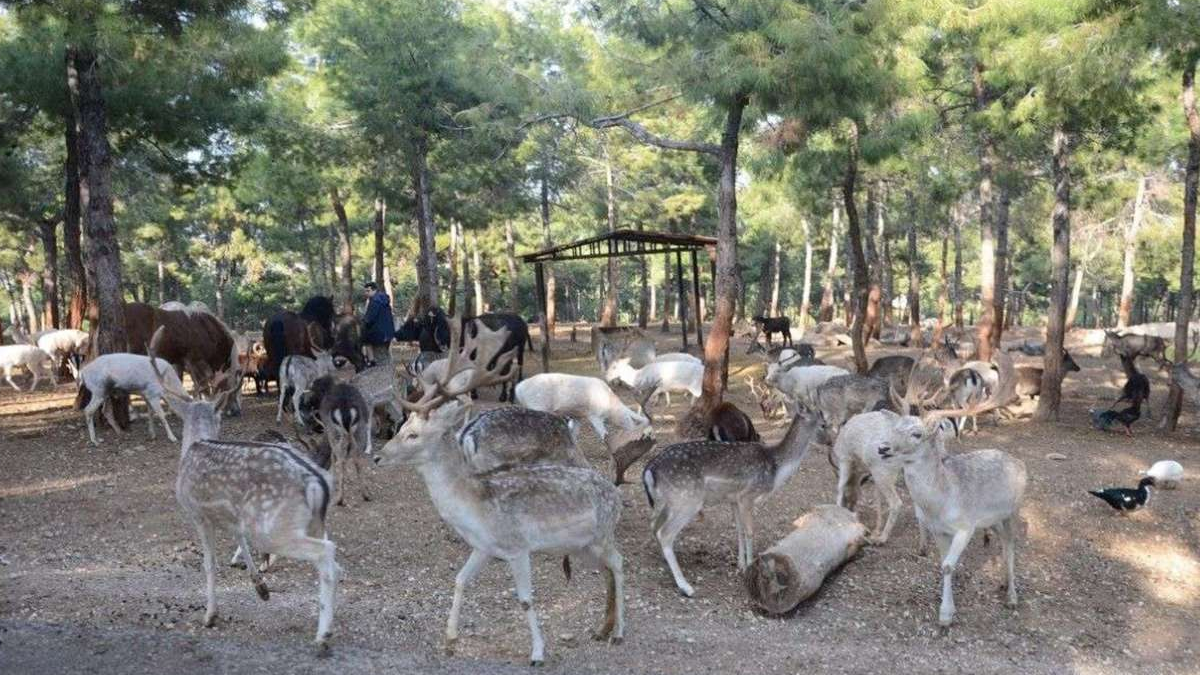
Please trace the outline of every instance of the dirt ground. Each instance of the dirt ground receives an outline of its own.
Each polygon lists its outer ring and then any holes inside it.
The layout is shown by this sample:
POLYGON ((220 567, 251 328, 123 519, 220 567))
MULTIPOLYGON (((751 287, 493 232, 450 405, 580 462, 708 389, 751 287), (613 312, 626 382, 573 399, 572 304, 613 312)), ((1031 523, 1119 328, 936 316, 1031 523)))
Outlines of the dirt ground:
MULTIPOLYGON (((639 484, 626 485, 618 539, 626 560, 627 631, 624 645, 608 647, 586 637, 604 612, 602 577, 585 571, 566 584, 555 558, 535 558, 535 601, 547 640, 547 671, 567 673, 794 673, 799 672, 1200 673, 1200 502, 1193 477, 1176 491, 1155 491, 1150 508, 1126 518, 1115 515, 1086 489, 1136 483, 1138 471, 1161 459, 1176 459, 1195 472, 1200 418, 1187 409, 1178 433, 1167 435, 1140 421, 1133 439, 1092 430, 1086 408, 1112 399, 1121 381, 1118 365, 1093 352, 1074 354, 1084 370, 1068 377, 1062 420, 1052 425, 1009 420, 952 444, 956 448, 1000 447, 1025 461, 1029 475, 1018 560, 1020 606, 1012 611, 1002 605, 998 548, 976 537, 965 554, 956 587, 957 623, 945 636, 935 626, 940 582, 937 559, 918 557, 912 509, 905 510, 891 543, 865 549, 792 616, 774 620, 751 611, 735 568, 735 537, 729 513, 722 508, 686 529, 677 547, 681 564, 698 592, 693 600, 679 596, 649 530, 649 510, 639 484)), ((123 437, 100 425, 101 450, 90 449, 81 415, 71 409, 74 386, 65 382, 52 392, 18 393, 0 385, 0 673, 416 672, 427 673, 525 672, 530 639, 505 565, 493 562, 468 591, 457 654, 445 655, 441 643, 455 574, 469 550, 433 510, 420 477, 406 469, 372 471, 368 481, 376 500, 333 510, 330 527, 342 568, 332 656, 319 660, 310 645, 316 617, 315 572, 307 565, 285 561, 266 576, 272 598, 259 601, 244 570, 219 569, 217 628, 203 629, 203 573, 194 534, 181 520, 173 493, 179 445, 147 438, 144 419, 123 437)), ((788 532, 790 522, 811 506, 832 501, 836 482, 822 449, 809 453, 795 477, 756 509, 756 549, 761 551, 788 532)), ((761 419, 742 379, 763 369, 740 339, 733 347, 732 398, 772 441, 782 435, 782 424, 761 419)), ((273 427, 274 400, 246 395, 245 416, 225 423, 225 438, 244 438, 273 427)), ((555 370, 596 375, 584 338, 568 342, 556 343, 555 370)), ((584 451, 599 469, 610 471, 602 445, 585 429, 584 451)), ((658 420, 660 443, 670 442, 674 415, 683 412, 683 396, 658 420)), ((1165 378, 1154 373, 1153 412, 1159 413, 1166 395, 1165 378)), ((833 364, 845 363, 845 351, 818 347, 818 355, 833 364)), ((869 525, 875 519, 869 491, 859 513, 869 525)), ((677 337, 661 336, 661 350, 677 349, 677 337)), ((870 356, 900 351, 876 346, 870 356)), ((234 543, 219 542, 228 556, 234 543)))

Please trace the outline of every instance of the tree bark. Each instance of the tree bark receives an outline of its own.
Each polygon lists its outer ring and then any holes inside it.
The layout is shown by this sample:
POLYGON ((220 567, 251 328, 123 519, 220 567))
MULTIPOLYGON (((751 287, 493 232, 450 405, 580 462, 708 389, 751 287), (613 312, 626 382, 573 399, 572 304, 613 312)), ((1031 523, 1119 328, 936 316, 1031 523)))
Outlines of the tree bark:
POLYGON ((345 208, 340 196, 337 186, 330 186, 329 191, 332 207, 338 222, 337 230, 339 249, 339 255, 343 288, 342 295, 342 312, 351 315, 354 311, 355 282, 353 274, 350 227, 345 208))
POLYGON ((832 209, 832 222, 830 236, 830 243, 828 263, 822 291, 822 297, 817 318, 818 322, 829 322, 833 320, 834 308, 834 288, 837 275, 838 243, 841 236, 840 231, 840 210, 835 203, 832 209))
MULTIPOLYGON (((651 318, 653 303, 652 293, 649 282, 649 271, 645 256, 644 255, 637 258, 640 286, 639 297, 638 316, 637 320, 640 328, 645 329, 648 325, 651 318)), ((639 221, 638 230, 641 231, 644 229, 643 225, 639 221)))
POLYGON ((1137 237, 1144 218, 1146 194, 1150 177, 1139 177, 1137 195, 1135 200, 1133 218, 1124 230, 1123 273, 1117 328, 1127 328, 1130 324, 1135 283, 1135 261, 1137 249, 1137 237))
POLYGON ((1082 260, 1076 267, 1074 280, 1065 321, 1066 330, 1070 330, 1075 325, 1076 321, 1080 298, 1082 284, 1085 270, 1082 260))
POLYGON ((87 237, 87 261, 95 283, 89 289, 97 309, 91 350, 94 355, 128 351, 124 324, 121 257, 113 211, 110 149, 107 137, 107 117, 97 55, 88 48, 68 48, 68 84, 75 116, 78 121, 78 157, 80 169, 80 201, 87 237))
MULTIPOLYGON (((553 264, 548 263, 543 264, 546 295, 545 301, 546 307, 547 340, 552 339, 555 333, 556 317, 556 281, 553 264)), ((543 234, 543 245, 547 248, 553 246, 550 224, 550 212, 549 185, 547 177, 543 173, 540 183, 540 212, 543 234)))
POLYGON ((32 289, 36 275, 33 271, 26 271, 19 275, 22 302, 26 317, 26 321, 31 335, 42 329, 33 299, 32 289))
MULTIPOLYGON (((447 300, 448 313, 452 316, 456 314, 458 306, 457 300, 460 256, 463 256, 463 247, 460 241, 460 225, 452 219, 449 224, 449 241, 448 262, 449 274, 447 291, 448 295, 447 300)), ((467 278, 467 267, 464 261, 463 266, 463 278, 467 278)))
POLYGON ((851 330, 855 368, 859 374, 865 374, 869 370, 865 352, 865 345, 869 337, 866 333, 867 316, 870 289, 855 196, 859 155, 857 122, 852 122, 850 126, 846 171, 842 182, 843 204, 847 217, 849 246, 854 264, 853 276, 854 284, 855 306, 854 318, 851 330))
POLYGON ((43 305, 42 318, 42 325, 46 328, 60 328, 60 314, 58 298, 58 265, 56 219, 39 221, 39 236, 43 249, 43 267, 41 275, 41 285, 43 305))
POLYGON ((874 227, 879 217, 879 206, 877 188, 874 182, 867 182, 867 192, 866 227, 863 233, 863 240, 869 285, 863 341, 865 346, 871 338, 879 338, 881 321, 882 267, 876 245, 874 227))
POLYGON ((993 217, 995 235, 995 271, 993 313, 993 324, 990 337, 993 350, 1000 348, 1005 322, 1005 308, 1008 296, 1008 231, 1011 196, 1009 189, 1001 183, 997 192, 993 217))
POLYGON ((812 274, 814 247, 813 248, 811 225, 805 217, 802 222, 805 239, 805 261, 799 321, 800 325, 800 333, 802 338, 809 322, 811 288, 812 284, 812 274))
POLYGON ((956 209, 952 219, 954 230, 954 266, 953 289, 954 321, 955 327, 961 331, 964 327, 964 309, 962 287, 962 274, 963 270, 962 259, 961 220, 961 212, 956 209))
MULTIPOLYGON (((977 359, 986 361, 991 359, 995 307, 996 255, 995 230, 993 216, 993 178, 996 152, 994 140, 988 131, 980 131, 980 160, 978 193, 980 216, 980 314, 977 324, 977 359)), ((991 101, 983 77, 983 66, 977 63, 973 70, 973 89, 976 112, 982 112, 991 101)))
MULTIPOLYGON (((895 288, 890 242, 885 228, 886 222, 882 200, 877 209, 878 227, 878 236, 880 245, 881 283, 881 325, 892 325, 894 320, 892 304, 895 288)), ((884 200, 883 195, 879 199, 884 200)))
POLYGON ((413 315, 421 314, 430 308, 438 305, 438 272, 436 242, 436 230, 431 199, 431 178, 428 166, 428 139, 419 135, 415 140, 411 158, 416 211, 419 251, 419 261, 417 267, 418 290, 414 300, 413 315))
POLYGON ((481 255, 476 234, 472 234, 470 241, 471 247, 474 296, 475 303, 474 308, 476 317, 486 312, 486 303, 483 284, 483 273, 481 255))
POLYGON ((518 271, 515 254, 515 241, 512 220, 506 218, 505 225, 506 262, 509 282, 509 310, 517 314, 520 310, 518 280, 518 271))
MULTIPOLYGON (((618 259, 614 257, 609 257, 606 262, 607 275, 606 279, 607 293, 600 322, 603 327, 612 327, 617 325, 619 318, 619 293, 620 285, 618 265, 618 259)), ((617 230, 618 214, 613 167, 607 143, 603 141, 602 146, 605 165, 607 216, 607 226, 610 234, 617 230)))
POLYGON ((937 305, 937 320, 931 341, 933 345, 941 344, 945 327, 946 310, 949 303, 949 291, 950 281, 948 273, 948 260, 949 234, 943 231, 941 242, 940 269, 939 286, 937 305))
POLYGON ((385 236, 386 214, 386 201, 381 197, 376 197, 374 205, 374 267, 372 280, 379 284, 383 283, 385 264, 385 236))
POLYGON ((1053 163, 1052 170, 1055 200, 1052 214, 1053 244, 1051 253, 1052 281, 1048 314, 1044 364, 1039 401, 1034 417, 1040 421, 1058 420, 1061 397, 1061 383, 1064 375, 1062 356, 1069 286, 1070 248, 1070 171, 1071 135, 1060 127, 1055 129, 1053 140, 1053 163))
POLYGON ((708 409, 718 406, 724 393, 726 360, 734 313, 738 282, 736 177, 742 115, 749 102, 747 96, 741 95, 729 103, 721 140, 719 159, 717 249, 714 317, 704 347, 705 368, 702 389, 702 404, 708 409))
POLYGON ((80 192, 79 177, 77 120, 73 113, 68 111, 64 127, 65 148, 64 175, 64 217, 63 234, 68 274, 71 282, 72 290, 68 322, 70 328, 81 329, 88 304, 86 274, 82 258, 80 192))
POLYGON ((923 346, 923 336, 921 328, 920 295, 920 280, 916 225, 916 215, 913 211, 912 205, 913 201, 911 193, 906 197, 909 205, 909 223, 907 229, 908 285, 908 304, 911 330, 910 335, 910 346, 923 346))
MULTIPOLYGON (((1195 81, 1196 61, 1190 61, 1182 73, 1182 101, 1189 134, 1188 154, 1184 185, 1184 221, 1182 234, 1179 309, 1176 319, 1174 346, 1175 363, 1186 363, 1189 351, 1189 324, 1194 306, 1193 288, 1194 277, 1195 236, 1198 185, 1200 181, 1200 113, 1197 109, 1194 79, 1195 81)), ((1171 432, 1176 429, 1182 402, 1182 390, 1172 383, 1168 399, 1167 411, 1160 425, 1171 432)))
MULTIPOLYGON (((461 274, 454 273, 454 283, 450 288, 449 298, 448 302, 458 310, 469 313, 475 305, 476 299, 475 286, 470 281, 474 272, 471 258, 468 254, 466 238, 459 225, 454 221, 450 221, 450 233, 453 249, 450 255, 451 259, 457 262, 456 270, 461 270, 461 274), (457 304, 458 282, 460 275, 462 280, 462 305, 457 304)), ((450 314, 456 314, 453 310, 450 314)))
POLYGON ((325 249, 326 266, 329 274, 329 295, 336 300, 338 294, 339 278, 337 260, 337 240, 338 238, 336 225, 331 225, 325 229, 326 244, 325 249))
POLYGON ((772 268, 772 282, 770 300, 770 315, 774 317, 779 315, 779 305, 781 274, 782 256, 782 248, 780 240, 775 240, 772 268))

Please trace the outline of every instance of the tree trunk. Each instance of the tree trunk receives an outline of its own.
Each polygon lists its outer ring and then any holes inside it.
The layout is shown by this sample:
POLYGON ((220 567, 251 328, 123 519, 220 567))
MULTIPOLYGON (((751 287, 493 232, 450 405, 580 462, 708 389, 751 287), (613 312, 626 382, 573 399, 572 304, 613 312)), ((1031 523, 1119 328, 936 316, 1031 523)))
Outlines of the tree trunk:
POLYGON ((802 338, 809 322, 811 288, 812 284, 813 248, 811 226, 807 219, 801 219, 805 237, 805 261, 799 321, 800 325, 800 333, 802 338))
POLYGON ((743 111, 749 102, 747 96, 739 96, 730 103, 722 135, 719 162, 717 245, 714 318, 704 346, 705 368, 702 389, 702 405, 709 409, 719 405, 724 393, 726 360, 734 315, 738 281, 737 242, 737 212, 736 191, 737 163, 743 111))
MULTIPOLYGON (((987 361, 991 359, 993 327, 995 323, 996 242, 993 215, 993 178, 996 152, 994 140, 988 131, 984 130, 980 132, 980 160, 978 194, 980 215, 980 314, 977 325, 976 359, 987 361)), ((982 112, 989 103, 989 96, 983 77, 983 65, 976 64, 973 71, 973 89, 976 112, 982 112)))
POLYGON ((950 281, 948 273, 948 260, 949 236, 944 230, 941 242, 939 288, 937 306, 938 310, 937 321, 931 340, 933 345, 941 344, 942 342, 945 325, 946 310, 949 303, 949 290, 950 281))
POLYGON ((73 113, 68 112, 65 124, 65 143, 66 147, 64 167, 64 221, 63 232, 68 274, 71 282, 72 290, 68 323, 70 328, 81 329, 88 304, 86 274, 82 257, 80 196, 77 123, 73 113))
POLYGON ((767 258, 764 264, 758 268, 759 274, 757 282, 755 310, 753 316, 763 316, 767 314, 769 307, 770 293, 772 278, 772 258, 767 258))
MULTIPOLYGON (((645 256, 644 255, 637 258, 640 286, 639 297, 638 314, 637 321, 640 328, 645 329, 648 325, 651 317, 653 302, 649 281, 649 271, 645 256)), ((644 229, 643 225, 639 221, 638 230, 641 231, 644 229)))
POLYGON ((1000 185, 996 197, 994 213, 995 249, 995 271, 993 313, 993 324, 991 332, 991 345, 994 350, 1000 348, 1005 322, 1005 307, 1008 296, 1008 230, 1011 199, 1010 191, 1004 185, 1000 185))
POLYGON ((88 289, 97 306, 91 350, 94 355, 128 351, 124 324, 121 256, 113 213, 110 148, 108 143, 106 111, 96 54, 88 49, 69 48, 68 53, 68 80, 73 109, 79 122, 78 149, 80 172, 80 200, 87 236, 87 259, 95 284, 88 289))
POLYGON ((879 338, 881 320, 882 268, 876 245, 874 227, 879 216, 879 201, 875 183, 867 182, 867 194, 866 227, 863 233, 863 240, 869 285, 865 319, 863 340, 864 346, 873 338, 879 338))
POLYGON ((920 296, 920 282, 916 224, 916 215, 911 207, 912 197, 911 192, 908 196, 908 202, 910 206, 909 223, 907 229, 908 285, 908 305, 910 321, 910 346, 923 346, 923 337, 921 327, 920 296))
MULTIPOLYGON (((607 275, 606 279, 607 293, 600 322, 603 327, 615 327, 619 320, 619 293, 620 285, 618 265, 618 259, 614 257, 609 257, 606 262, 607 275)), ((607 226, 610 234, 616 231, 618 220, 618 209, 616 197, 613 167, 606 141, 602 145, 605 164, 605 170, 607 197, 607 226)))
POLYGON ((325 231, 326 239, 326 264, 329 274, 329 295, 336 300, 338 294, 339 284, 339 277, 337 259, 337 243, 338 237, 336 224, 328 226, 325 231))
POLYGON ((1124 228, 1123 275, 1117 324, 1117 328, 1126 328, 1130 323, 1135 282, 1135 260, 1137 248, 1137 237, 1144 218, 1146 194, 1150 177, 1141 177, 1139 180, 1132 221, 1124 228))
POLYGON ((776 238, 774 249, 774 253, 772 267, 772 273, 773 277, 771 289, 769 314, 774 317, 779 315, 779 305, 781 274, 782 257, 781 248, 781 242, 776 238))
POLYGON ((961 331, 964 327, 964 308, 962 288, 962 277, 963 267, 962 263, 961 212, 956 209, 952 220, 954 228, 954 266, 953 289, 954 321, 956 328, 961 331))
MULTIPOLYGON (((26 329, 25 322, 20 309, 20 300, 12 278, 2 270, 0 270, 0 284, 2 284, 9 298, 9 303, 8 307, 10 323, 13 327, 14 331, 20 331, 27 334, 31 332, 26 329)), ((20 343, 20 339, 14 334, 14 343, 20 343)))
POLYGON ((34 280, 36 277, 35 273, 31 271, 20 273, 19 278, 21 289, 21 294, 22 302, 26 317, 27 324, 31 335, 42 329, 39 321, 39 317, 34 304, 32 291, 34 280))
POLYGON ((386 201, 381 197, 376 197, 374 205, 375 214, 374 221, 374 267, 372 280, 379 284, 383 282, 385 267, 385 237, 386 201))
POLYGON ((862 238, 855 198, 858 163, 858 127, 856 122, 851 122, 848 142, 848 152, 846 170, 842 184, 843 204, 847 217, 849 246, 854 264, 853 278, 854 282, 855 307, 854 318, 851 328, 855 368, 859 374, 865 374, 869 370, 865 352, 865 345, 870 336, 866 334, 867 316, 870 290, 865 257, 863 251, 862 238))
MULTIPOLYGON (((455 270, 461 270, 461 275, 456 272, 453 276, 454 284, 450 287, 449 300, 458 311, 469 313, 476 302, 475 285, 470 281, 474 272, 471 258, 467 252, 467 244, 465 236, 461 230, 461 226, 454 221, 450 221, 450 228, 451 241, 453 249, 450 254, 450 259, 457 261, 455 270), (462 302, 460 306, 457 302, 457 291, 459 275, 462 280, 462 302)), ((453 310, 451 314, 457 313, 453 310)))
POLYGON ((39 236, 43 249, 43 268, 41 278, 41 286, 43 303, 42 324, 45 328, 60 328, 60 314, 58 298, 58 266, 56 220, 43 220, 39 225, 39 236))
POLYGON ((505 219, 506 262, 509 282, 509 311, 516 313, 520 311, 518 279, 518 270, 515 255, 515 242, 512 219, 505 219))
POLYGON ((665 333, 669 328, 669 320, 673 317, 678 317, 678 303, 672 312, 672 295, 673 291, 672 280, 672 268, 670 256, 669 254, 663 256, 663 284, 661 297, 662 299, 662 308, 663 328, 665 333))
POLYGON ((419 260, 417 266, 417 279, 418 287, 411 312, 413 316, 423 313, 430 308, 438 305, 438 272, 436 242, 436 231, 431 200, 431 178, 428 166, 428 139, 420 135, 415 140, 411 158, 417 223, 419 250, 419 260))
POLYGON ((355 280, 353 276, 350 228, 345 208, 336 186, 330 186, 329 191, 332 207, 338 222, 337 232, 339 247, 339 255, 343 288, 342 295, 342 312, 351 315, 354 311, 355 280))
POLYGON ((890 325, 894 323, 892 304, 895 289, 890 242, 885 229, 886 220, 882 201, 877 208, 878 228, 878 236, 880 244, 881 284, 881 325, 890 325))
POLYGON ((1055 129, 1053 140, 1053 163, 1052 170, 1055 200, 1052 214, 1053 244, 1051 253, 1052 281, 1048 314, 1044 363, 1040 395, 1034 418, 1041 421, 1058 420, 1061 397, 1061 383, 1064 375, 1062 356, 1069 286, 1070 248, 1070 168, 1071 136, 1060 127, 1055 129))
POLYGON ((471 240, 472 258, 472 267, 474 286, 474 297, 475 301, 474 310, 476 316, 484 314, 486 310, 485 307, 486 303, 483 285, 483 272, 481 259, 481 255, 476 235, 472 234, 471 240))
POLYGON ((817 318, 818 322, 829 322, 833 320, 834 308, 834 286, 837 275, 838 243, 840 236, 840 211, 836 203, 832 210, 832 219, 829 254, 827 270, 823 284, 822 297, 817 318))
MULTIPOLYGON (((545 311, 547 328, 548 333, 545 339, 550 339, 555 335, 556 315, 556 281, 553 264, 543 263, 546 298, 545 299, 546 307, 545 311)), ((543 234, 543 245, 547 248, 553 246, 550 225, 550 210, 549 187, 547 177, 543 175, 540 182, 540 212, 543 234)))
MULTIPOLYGON (((448 293, 447 302, 448 313, 452 315, 456 314, 458 306, 457 298, 460 261, 460 256, 464 255, 460 239, 461 235, 460 226, 454 219, 449 222, 449 240, 448 263, 449 273, 447 293, 448 293)), ((464 280, 467 278, 465 258, 462 266, 464 280)))
POLYGON ((165 303, 166 293, 166 284, 165 265, 163 261, 161 253, 156 263, 157 299, 160 306, 165 303))
POLYGON ((1082 260, 1077 266, 1068 308, 1065 321, 1065 330, 1069 330, 1075 326, 1080 299, 1081 290, 1084 274, 1084 266, 1082 260))
MULTIPOLYGON (((1179 309, 1176 320, 1174 344, 1175 363, 1186 363, 1189 351, 1189 324, 1193 310, 1193 296, 1196 216, 1198 183, 1200 183, 1200 113, 1197 109, 1194 83, 1196 62, 1192 61, 1186 66, 1182 75, 1182 101, 1189 134, 1188 154, 1184 186, 1184 220, 1182 237, 1179 309)), ((1175 431, 1181 410, 1182 390, 1173 384, 1170 389, 1166 413, 1160 425, 1168 431, 1175 431)))

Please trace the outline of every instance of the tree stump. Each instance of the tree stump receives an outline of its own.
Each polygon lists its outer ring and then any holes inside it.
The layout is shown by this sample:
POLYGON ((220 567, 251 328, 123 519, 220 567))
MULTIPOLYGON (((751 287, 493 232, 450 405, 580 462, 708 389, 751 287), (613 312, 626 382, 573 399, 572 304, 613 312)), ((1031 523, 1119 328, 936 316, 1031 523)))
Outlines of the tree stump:
POLYGON ((782 615, 791 611, 817 591, 827 576, 854 556, 865 543, 866 529, 852 512, 834 505, 820 505, 795 520, 793 531, 755 559, 745 574, 747 590, 753 605, 770 615, 782 615))

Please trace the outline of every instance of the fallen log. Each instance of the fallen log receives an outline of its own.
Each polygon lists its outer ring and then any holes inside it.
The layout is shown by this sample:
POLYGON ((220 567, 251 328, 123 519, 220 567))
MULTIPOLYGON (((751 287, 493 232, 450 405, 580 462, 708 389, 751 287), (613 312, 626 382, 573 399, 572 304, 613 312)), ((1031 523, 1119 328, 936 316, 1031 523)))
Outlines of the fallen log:
POLYGON ((865 543, 866 529, 852 512, 834 505, 822 505, 814 508, 794 521, 795 529, 773 546, 758 556, 744 574, 747 590, 753 604, 761 610, 772 615, 787 614, 817 591, 827 576, 854 556, 865 543))

